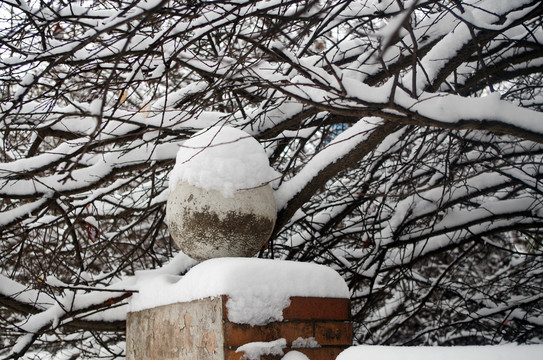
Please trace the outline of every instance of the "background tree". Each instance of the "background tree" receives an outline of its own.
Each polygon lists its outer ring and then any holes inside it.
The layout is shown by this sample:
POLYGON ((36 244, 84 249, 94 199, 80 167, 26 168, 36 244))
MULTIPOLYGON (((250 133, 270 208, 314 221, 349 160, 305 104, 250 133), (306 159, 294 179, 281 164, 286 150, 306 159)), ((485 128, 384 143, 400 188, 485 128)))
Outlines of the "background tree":
POLYGON ((541 246, 543 121, 542 109, 543 5, 537 0, 402 1, 398 0, 322 1, 219 1, 173 0, 95 1, 4 0, 0 6, 0 136, 2 142, 0 172, 0 270, 0 354, 8 358, 52 354, 68 357, 123 357, 124 314, 140 268, 181 275, 193 264, 173 247, 164 222, 169 173, 180 145, 196 131, 220 123, 243 129, 261 141, 280 176, 274 183, 279 218, 269 244, 258 256, 326 264, 340 271, 351 288, 357 344, 490 344, 504 342, 540 342, 542 337, 543 259, 541 246))

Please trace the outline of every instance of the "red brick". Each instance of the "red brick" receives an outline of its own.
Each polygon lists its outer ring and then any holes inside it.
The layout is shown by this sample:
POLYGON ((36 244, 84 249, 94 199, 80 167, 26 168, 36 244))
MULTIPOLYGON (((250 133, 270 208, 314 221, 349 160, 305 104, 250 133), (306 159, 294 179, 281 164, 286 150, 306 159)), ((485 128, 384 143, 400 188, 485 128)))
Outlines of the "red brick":
POLYGON ((314 328, 312 322, 304 322, 294 321, 292 322, 275 322, 262 326, 253 326, 245 324, 239 324, 228 322, 224 322, 224 336, 225 346, 236 347, 243 345, 250 342, 261 341, 273 341, 284 337, 288 344, 300 337, 306 338, 315 336, 314 328))
MULTIPOLYGON (((243 352, 235 353, 238 347, 250 342, 261 341, 272 341, 282 338, 286 338, 288 346, 299 337, 305 338, 314 337, 321 347, 317 348, 285 348, 285 352, 293 350, 299 351, 307 355, 310 360, 334 360, 340 352, 352 344, 352 324, 348 322, 350 318, 349 300, 336 298, 291 297, 291 304, 283 312, 284 321, 271 323, 264 326, 252 326, 245 324, 229 323, 226 304, 228 297, 223 295, 223 322, 225 345, 225 360, 244 360, 243 352)), ((280 360, 283 356, 273 356, 262 356, 262 360, 280 360)))
POLYGON ((296 297, 292 297, 290 306, 283 310, 283 319, 288 320, 349 320, 350 316, 349 303, 349 299, 337 298, 296 297))
MULTIPOLYGON (((291 302, 289 306, 283 310, 283 316, 284 320, 336 320, 345 321, 350 319, 350 304, 349 299, 339 298, 298 297, 290 297, 291 302)), ((228 319, 228 312, 226 304, 228 300, 228 295, 222 295, 223 315, 223 319, 228 319)))
POLYGON ((318 344, 322 346, 331 345, 339 345, 350 346, 352 343, 352 323, 348 322, 316 322, 315 325, 315 338, 318 344))
POLYGON ((240 353, 235 352, 235 350, 229 350, 225 349, 225 360, 243 360, 243 352, 238 352, 240 353))

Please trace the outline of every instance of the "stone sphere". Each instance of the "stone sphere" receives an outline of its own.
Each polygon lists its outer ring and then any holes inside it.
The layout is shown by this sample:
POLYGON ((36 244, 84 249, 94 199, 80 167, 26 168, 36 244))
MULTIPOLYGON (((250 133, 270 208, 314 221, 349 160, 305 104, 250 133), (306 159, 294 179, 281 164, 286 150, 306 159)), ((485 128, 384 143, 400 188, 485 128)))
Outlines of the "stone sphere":
POLYGON ((259 251, 269 238, 273 229, 277 215, 273 190, 269 184, 245 190, 237 190, 232 196, 226 197, 219 191, 211 189, 205 189, 191 185, 181 179, 170 193, 167 203, 166 221, 171 235, 178 246, 185 254, 199 261, 220 257, 251 257, 259 251))

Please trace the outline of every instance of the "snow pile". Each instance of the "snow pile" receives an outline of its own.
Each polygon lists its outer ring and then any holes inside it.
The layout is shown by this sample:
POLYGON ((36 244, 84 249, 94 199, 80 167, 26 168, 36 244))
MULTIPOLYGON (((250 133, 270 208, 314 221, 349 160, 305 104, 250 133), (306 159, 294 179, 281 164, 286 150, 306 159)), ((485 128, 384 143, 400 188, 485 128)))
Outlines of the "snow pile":
POLYGON ((254 188, 270 182, 277 177, 277 173, 269 166, 269 161, 265 152, 259 142, 244 131, 226 126, 214 126, 197 133, 183 144, 177 153, 176 164, 170 175, 169 181, 170 191, 174 190, 179 180, 183 180, 191 185, 205 189, 220 191, 226 197, 231 197, 238 190, 254 188))
POLYGON ((543 345, 525 345, 507 344, 509 345, 485 346, 464 346, 442 347, 405 347, 383 346, 372 346, 368 345, 356 346, 351 347, 345 350, 338 356, 336 360, 352 360, 369 359, 392 360, 433 360, 437 359, 444 360, 509 360, 513 359, 532 360, 539 360, 543 354, 543 345))
POLYGON ((292 347, 295 348, 317 348, 322 347, 318 343, 314 337, 305 338, 299 337, 292 342, 292 347))
POLYGON ((130 301, 130 312, 178 302, 187 302, 212 296, 229 295, 227 306, 229 320, 236 323, 244 323, 254 325, 263 325, 270 322, 283 320, 282 310, 290 304, 289 298, 293 296, 349 298, 349 290, 341 276, 334 270, 325 266, 315 264, 276 260, 249 258, 218 258, 205 261, 194 267, 178 281, 173 282, 171 277, 156 276, 139 279, 137 286, 139 293, 133 295, 130 301))
POLYGON ((286 355, 281 358, 281 360, 310 360, 306 355, 298 351, 289 351, 286 355))
POLYGON ((237 348, 236 352, 244 352, 244 358, 247 360, 260 360, 261 356, 268 355, 283 355, 283 350, 286 346, 286 340, 283 338, 277 340, 268 342, 253 342, 245 344, 237 348))

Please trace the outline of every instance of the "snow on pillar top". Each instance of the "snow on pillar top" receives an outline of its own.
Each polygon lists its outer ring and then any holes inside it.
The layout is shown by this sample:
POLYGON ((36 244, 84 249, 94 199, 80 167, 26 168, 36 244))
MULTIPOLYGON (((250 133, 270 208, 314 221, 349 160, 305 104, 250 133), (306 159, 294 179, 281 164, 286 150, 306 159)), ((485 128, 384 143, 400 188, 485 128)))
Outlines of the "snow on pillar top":
POLYGON ((231 322, 255 325, 263 325, 270 322, 283 320, 283 309, 289 306, 291 297, 349 298, 349 290, 344 280, 335 270, 322 265, 289 261, 251 258, 224 258, 209 260, 198 264, 179 280, 174 283, 169 275, 138 279, 139 293, 133 295, 130 301, 130 311, 137 311, 178 302, 188 302, 209 297, 224 295, 229 297, 227 304, 228 318, 231 322))

